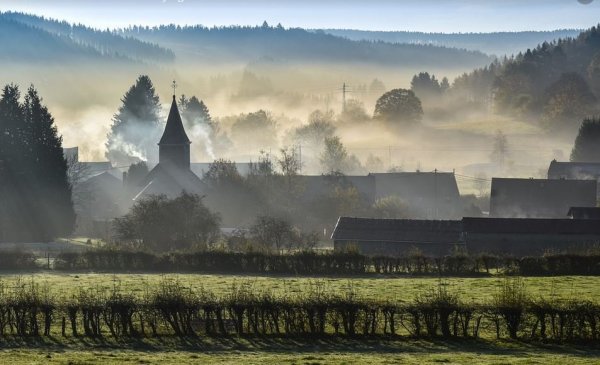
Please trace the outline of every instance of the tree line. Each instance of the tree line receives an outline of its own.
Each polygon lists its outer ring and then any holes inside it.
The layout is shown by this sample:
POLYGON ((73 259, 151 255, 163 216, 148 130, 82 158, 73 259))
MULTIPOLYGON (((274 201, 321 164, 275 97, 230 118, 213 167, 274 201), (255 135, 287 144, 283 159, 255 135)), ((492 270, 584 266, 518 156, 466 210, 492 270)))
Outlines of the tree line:
POLYGON ((471 108, 478 103, 488 109, 491 103, 498 112, 529 119, 539 119, 546 128, 552 132, 577 129, 582 119, 599 112, 598 101, 600 94, 600 27, 596 26, 581 33, 576 37, 559 39, 551 42, 544 42, 533 49, 529 49, 516 55, 497 60, 487 66, 465 74, 455 79, 450 91, 457 100, 464 100, 466 106, 471 108))
POLYGON ((268 291, 256 292, 243 285, 235 286, 228 292, 218 294, 209 290, 195 290, 173 280, 163 280, 158 285, 147 287, 143 296, 135 296, 116 285, 112 290, 106 291, 80 288, 71 298, 57 297, 48 286, 41 286, 35 282, 20 282, 12 288, 3 290, 0 300, 0 336, 10 335, 23 337, 38 336, 88 337, 97 338, 108 336, 120 338, 171 336, 185 337, 241 335, 316 336, 332 335, 355 336, 402 336, 414 338, 469 338, 488 337, 565 342, 596 341, 600 338, 599 325, 600 307, 597 303, 571 300, 561 301, 529 298, 521 279, 506 280, 489 302, 480 304, 466 303, 442 285, 403 301, 386 301, 375 298, 361 298, 350 288, 341 293, 331 293, 324 285, 316 282, 297 297, 281 296, 268 291))

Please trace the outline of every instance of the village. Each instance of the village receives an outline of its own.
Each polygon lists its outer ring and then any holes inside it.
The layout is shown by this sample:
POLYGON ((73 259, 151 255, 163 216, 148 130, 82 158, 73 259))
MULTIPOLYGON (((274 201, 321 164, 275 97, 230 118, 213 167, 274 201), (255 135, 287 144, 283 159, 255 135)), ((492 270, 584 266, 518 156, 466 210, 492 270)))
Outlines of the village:
MULTIPOLYGON (((454 172, 429 171, 372 173, 362 176, 347 175, 335 178, 354 188, 364 200, 371 204, 379 199, 397 197, 410 207, 410 216, 400 219, 340 216, 336 222, 323 222, 323 241, 331 240, 335 250, 342 251, 353 248, 366 255, 404 256, 415 250, 431 256, 442 256, 450 254, 458 249, 471 253, 492 253, 502 255, 541 255, 550 251, 561 252, 585 248, 600 242, 600 210, 597 206, 599 196, 600 163, 561 162, 554 160, 549 163, 546 179, 492 177, 489 195, 489 210, 465 212, 454 172)), ((65 159, 75 162, 84 173, 80 181, 86 192, 84 201, 74 201, 78 214, 78 234, 111 241, 111 222, 125 213, 135 201, 151 195, 163 195, 173 198, 184 192, 206 197, 209 193, 202 177, 210 168, 211 163, 190 162, 190 140, 187 136, 174 94, 163 135, 158 143, 159 160, 146 175, 129 185, 126 168, 113 167, 111 162, 79 162, 77 147, 64 149, 65 159)), ((300 175, 293 178, 300 189, 297 199, 307 204, 324 195, 331 185, 332 177, 326 175, 314 176, 300 175)), ((233 163, 241 174, 249 174, 253 163, 233 163)), ((224 235, 244 227, 227 227, 221 229, 224 235)))

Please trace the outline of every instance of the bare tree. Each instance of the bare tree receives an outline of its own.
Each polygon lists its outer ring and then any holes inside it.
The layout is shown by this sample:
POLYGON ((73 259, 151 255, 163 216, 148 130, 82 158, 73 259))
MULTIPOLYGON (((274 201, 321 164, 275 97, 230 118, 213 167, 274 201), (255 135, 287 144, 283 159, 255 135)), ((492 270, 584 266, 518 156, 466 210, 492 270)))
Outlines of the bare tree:
POLYGON ((261 216, 256 219, 255 223, 251 226, 249 231, 252 237, 257 244, 262 245, 270 249, 275 248, 279 254, 281 253, 284 245, 289 245, 289 241, 294 239, 294 234, 293 228, 287 220, 280 218, 265 216, 261 216))
POLYGON ((493 163, 495 163, 502 167, 504 167, 509 154, 509 146, 507 136, 500 130, 498 130, 494 138, 493 146, 493 150, 490 157, 493 163))
POLYGON ((288 192, 292 190, 294 177, 298 175, 302 168, 302 163, 299 154, 294 147, 289 147, 280 150, 280 156, 277 161, 282 173, 286 179, 288 190, 288 192))

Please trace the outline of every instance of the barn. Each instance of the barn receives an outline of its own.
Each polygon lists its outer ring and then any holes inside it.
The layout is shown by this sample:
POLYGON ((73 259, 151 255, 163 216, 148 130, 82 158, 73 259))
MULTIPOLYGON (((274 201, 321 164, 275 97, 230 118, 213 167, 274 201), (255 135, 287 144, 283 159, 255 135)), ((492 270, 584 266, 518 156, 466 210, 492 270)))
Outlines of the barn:
POLYGON ((453 220, 422 220, 400 219, 383 219, 340 217, 331 237, 336 251, 342 251, 356 248, 360 253, 371 256, 401 256, 416 252, 431 256, 441 256, 449 254, 458 246, 464 246, 461 242, 461 222, 453 220))

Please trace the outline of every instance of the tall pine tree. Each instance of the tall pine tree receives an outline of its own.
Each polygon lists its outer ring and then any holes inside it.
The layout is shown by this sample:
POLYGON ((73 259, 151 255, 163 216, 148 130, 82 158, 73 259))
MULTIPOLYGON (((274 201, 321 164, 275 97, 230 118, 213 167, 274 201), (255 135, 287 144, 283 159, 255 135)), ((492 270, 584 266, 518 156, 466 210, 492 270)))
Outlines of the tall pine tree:
POLYGON ((17 87, 12 85, 4 88, 0 105, 0 131, 1 136, 0 160, 3 160, 0 194, 2 194, 3 208, 1 212, 2 232, 0 239, 8 241, 47 241, 57 237, 70 234, 74 228, 75 215, 71 198, 71 187, 67 178, 67 165, 63 156, 62 139, 58 134, 52 116, 42 102, 37 92, 33 87, 29 88, 23 104, 18 103, 20 95, 17 87))
POLYGON ((106 158, 118 166, 125 166, 145 160, 156 161, 158 156, 158 149, 156 145, 160 137, 160 102, 152 82, 148 76, 143 75, 138 78, 136 82, 126 93, 122 99, 122 105, 114 116, 112 126, 106 144, 106 158))

